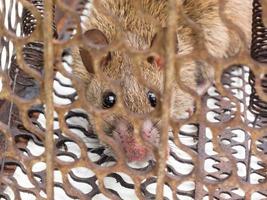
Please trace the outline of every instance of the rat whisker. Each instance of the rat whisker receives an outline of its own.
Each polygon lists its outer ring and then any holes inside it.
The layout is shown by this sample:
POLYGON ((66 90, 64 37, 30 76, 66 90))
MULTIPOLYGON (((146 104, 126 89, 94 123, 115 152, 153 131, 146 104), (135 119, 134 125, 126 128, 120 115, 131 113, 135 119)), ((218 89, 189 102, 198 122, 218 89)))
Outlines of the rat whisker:
POLYGON ((104 119, 103 120, 104 122, 110 126, 110 127, 115 128, 115 126, 111 124, 111 123, 104 119))
POLYGON ((158 120, 158 121, 154 123, 150 131, 149 130, 149 134, 158 127, 155 127, 158 125, 161 120, 158 120))
POLYGON ((114 129, 117 128, 109 122, 107 120, 103 119, 103 121, 109 125, 112 129, 111 133, 115 132, 116 133, 120 135, 122 134, 114 129))

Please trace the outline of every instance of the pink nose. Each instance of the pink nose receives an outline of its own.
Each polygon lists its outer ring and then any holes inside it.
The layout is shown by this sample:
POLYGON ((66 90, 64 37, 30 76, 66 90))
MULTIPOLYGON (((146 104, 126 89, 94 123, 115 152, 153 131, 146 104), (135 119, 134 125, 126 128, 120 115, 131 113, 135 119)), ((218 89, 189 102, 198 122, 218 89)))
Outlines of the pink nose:
MULTIPOLYGON (((148 146, 141 143, 138 143, 133 133, 128 131, 127 122, 123 121, 119 121, 117 127, 116 126, 116 131, 113 136, 120 146, 125 154, 128 162, 132 162, 137 161, 144 162, 148 160, 153 158, 153 154, 151 149, 148 146)), ((158 146, 159 142, 159 133, 158 129, 154 127, 153 123, 149 120, 146 120, 143 125, 142 130, 142 137, 144 141, 149 143, 154 146, 158 146)))

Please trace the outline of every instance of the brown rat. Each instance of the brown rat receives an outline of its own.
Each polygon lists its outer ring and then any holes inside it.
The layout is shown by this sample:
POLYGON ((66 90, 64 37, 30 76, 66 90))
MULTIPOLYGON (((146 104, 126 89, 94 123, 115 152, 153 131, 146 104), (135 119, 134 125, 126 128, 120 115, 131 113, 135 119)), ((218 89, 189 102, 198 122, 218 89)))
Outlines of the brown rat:
MULTIPOLYGON (((95 48, 105 47, 122 37, 130 48, 141 50, 146 50, 156 45, 164 32, 168 11, 167 0, 138 0, 140 8, 136 8, 135 0, 102 0, 100 1, 92 1, 92 7, 87 18, 83 23, 83 38, 95 48), (137 10, 141 8, 146 13, 152 16, 159 24, 152 22, 150 18, 140 14, 137 10), (163 27, 160 31, 158 26, 163 27)), ((127 52, 120 50, 113 50, 103 56, 98 66, 104 75, 112 79, 120 81, 122 99, 127 109, 134 113, 143 114, 151 112, 160 100, 156 94, 141 83, 133 71, 137 66, 141 73, 142 78, 162 95, 163 90, 163 79, 164 57, 159 51, 148 59, 134 60, 127 52)), ((218 0, 177 0, 177 4, 182 3, 184 13, 201 28, 203 32, 198 32, 185 22, 183 17, 179 16, 177 20, 177 42, 177 55, 184 55, 191 54, 197 41, 202 39, 209 54, 218 58, 229 57, 238 51, 241 45, 241 41, 234 30, 229 30, 220 17, 218 0)), ((83 82, 86 89, 86 97, 89 103, 98 108, 108 109, 116 105, 117 97, 117 92, 111 87, 109 82, 95 76, 93 53, 81 47, 73 49, 74 65, 74 72, 83 82)), ((114 138, 122 148, 129 162, 134 161, 144 161, 151 158, 151 152, 144 146, 137 143, 133 135, 133 125, 128 121, 127 116, 113 115, 103 120, 112 127, 107 129, 106 133, 114 138)), ((182 83, 194 90, 200 95, 204 94, 206 90, 212 83, 213 69, 203 62, 195 61, 189 61, 181 67, 180 76, 182 83)), ((245 40, 249 44, 250 40, 252 0, 226 0, 224 12, 226 17, 241 29, 245 36, 245 40)), ((192 115, 194 108, 194 98, 188 93, 181 90, 178 83, 174 81, 171 108, 171 117, 176 120, 187 119, 192 115)), ((151 119, 146 119, 142 126, 142 135, 145 141, 157 146, 159 142, 160 124, 151 119)))

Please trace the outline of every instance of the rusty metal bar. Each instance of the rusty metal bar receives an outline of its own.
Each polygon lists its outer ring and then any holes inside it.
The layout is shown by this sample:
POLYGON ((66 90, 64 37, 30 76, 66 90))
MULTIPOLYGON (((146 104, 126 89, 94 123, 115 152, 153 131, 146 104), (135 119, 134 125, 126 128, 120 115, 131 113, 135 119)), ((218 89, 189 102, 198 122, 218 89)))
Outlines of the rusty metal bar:
POLYGON ((54 108, 53 101, 53 78, 54 80, 53 73, 54 58, 53 37, 53 30, 52 26, 53 22, 53 0, 44 0, 44 15, 42 27, 43 27, 44 51, 44 69, 45 73, 44 78, 45 103, 46 107, 45 109, 46 123, 46 134, 45 138, 46 158, 46 186, 47 200, 54 200, 54 189, 53 191, 54 185, 53 177, 54 169, 54 154, 53 119, 54 108))
MULTIPOLYGON (((45 3, 45 10, 42 3, 38 9, 44 11, 42 26, 43 35, 39 35, 41 26, 33 26, 30 22, 34 21, 33 18, 24 17, 24 22, 30 30, 35 27, 38 32, 38 37, 34 36, 29 45, 25 39, 21 39, 20 45, 15 44, 20 60, 10 68, 10 82, 17 82, 15 93, 9 85, 4 85, 6 91, 15 94, 12 99, 6 99, 7 105, 14 100, 14 107, 11 120, 11 130, 7 132, 4 125, 0 127, 0 143, 4 147, 7 141, 13 142, 6 151, 5 165, 0 166, 5 173, 1 173, 0 199, 9 199, 9 194, 4 194, 6 186, 15 193, 14 199, 22 199, 20 192, 34 195, 37 200, 56 199, 57 189, 54 195, 53 188, 58 187, 71 199, 79 199, 83 200, 92 199, 102 192, 111 199, 132 199, 121 197, 120 188, 110 188, 106 186, 104 181, 106 177, 114 179, 123 187, 131 191, 135 189, 138 199, 181 199, 185 196, 195 199, 202 199, 206 197, 213 199, 252 199, 252 193, 258 192, 267 198, 266 183, 266 165, 267 143, 265 130, 266 126, 266 102, 260 99, 254 84, 259 73, 252 60, 244 59, 250 55, 232 58, 243 73, 233 74, 240 70, 234 69, 229 69, 216 75, 216 81, 222 74, 222 82, 218 81, 217 86, 223 85, 229 94, 221 94, 221 88, 204 96, 197 109, 197 116, 189 120, 197 127, 193 132, 179 131, 180 124, 173 124, 170 120, 170 104, 172 83, 178 79, 174 75, 175 65, 181 62, 175 63, 174 39, 179 11, 183 12, 185 8, 179 8, 176 0, 169 0, 168 11, 169 16, 167 34, 164 35, 165 39, 160 47, 165 54, 166 67, 164 69, 164 92, 162 96, 161 113, 162 119, 161 140, 157 160, 143 170, 132 170, 121 162, 121 157, 115 158, 120 161, 117 166, 105 167, 106 161, 115 161, 114 156, 103 153, 106 149, 102 146, 96 147, 84 145, 87 140, 105 141, 101 135, 96 136, 92 130, 79 124, 73 124, 70 119, 84 121, 88 124, 98 114, 90 111, 84 113, 73 109, 80 108, 87 101, 77 97, 76 91, 80 88, 68 95, 54 92, 55 96, 67 98, 70 103, 66 106, 53 105, 52 92, 53 80, 62 86, 68 87, 69 83, 60 83, 59 77, 53 76, 53 67, 56 59, 57 64, 62 58, 59 52, 63 52, 67 48, 81 44, 79 38, 75 38, 69 45, 61 43, 60 38, 69 43, 70 37, 60 37, 53 43, 53 0, 39 0, 45 3), (177 141, 175 145, 189 155, 191 159, 183 158, 171 151, 168 159, 168 130, 172 123, 177 141), (34 188, 25 188, 21 186, 12 178, 12 174, 16 168, 20 168, 33 184, 34 188), (25 153, 32 150, 26 146, 30 140, 45 149, 45 153, 36 158, 30 155, 25 159, 25 153), (31 77, 29 71, 24 71, 21 67, 21 57, 33 68, 40 78, 31 77), (92 177, 79 176, 71 170, 77 167, 82 167, 92 172, 92 177), (46 169, 36 173, 32 171, 33 165, 39 161, 44 162, 46 158, 46 169), (41 81, 43 87, 34 96, 38 100, 32 101, 26 98, 41 81), (236 109, 239 105, 232 96, 234 90, 244 95, 238 99, 244 107, 243 111, 236 109), (82 183, 92 187, 92 191, 85 193, 80 190, 80 185, 70 182, 69 177, 76 182, 82 183), (69 142, 78 146, 82 155, 77 155, 64 145, 69 142), (44 103, 46 108, 46 125, 41 125, 36 118, 43 113, 44 103), (235 158, 236 146, 242 147, 246 153, 245 158, 235 158), (240 162, 245 165, 246 173, 243 177, 237 174, 237 166, 240 162), (195 183, 190 191, 179 189, 180 185, 189 181, 195 183), (184 163, 193 167, 192 171, 185 175, 179 172, 184 163), (252 156, 257 157, 260 169, 254 169, 250 164, 252 156), (210 167, 217 170, 213 172, 206 171, 205 162, 211 160, 215 162, 210 167), (128 183, 116 172, 122 172, 129 176, 135 183, 128 183), (59 159, 60 154, 74 159, 70 163, 66 164, 59 159), (257 185, 251 183, 253 173, 262 176, 257 185), (208 144, 213 144, 212 149, 217 154, 211 155, 204 149, 208 144), (52 176, 57 169, 62 175, 62 183, 52 176), (234 131, 243 130, 244 141, 235 141, 239 133, 234 131), (182 164, 169 165, 168 160, 171 157, 182 164), (85 135, 85 141, 73 133, 78 130, 85 135), (92 152, 100 157, 93 161, 87 154, 92 152), (208 107, 207 100, 214 100, 216 108, 208 107), (157 182, 157 191, 152 191, 147 187, 157 182), (233 84, 234 77, 243 83, 242 87, 233 84), (43 70, 43 50, 45 62, 44 66, 45 74, 44 80, 40 72, 43 70), (192 144, 183 144, 183 139, 192 139, 192 144), (53 127, 53 119, 59 122, 59 128, 53 127), (207 113, 213 113, 213 121, 208 120, 207 113), (251 94, 246 92, 246 84, 252 88, 251 94), (243 190, 245 194, 233 192, 237 189, 243 190), (46 191, 47 196, 42 196, 39 191, 46 191), (54 109, 58 116, 56 120, 53 116, 54 109), (165 192, 165 186, 170 188, 169 193, 165 192), (257 117, 248 119, 247 115, 253 115, 257 117), (44 38, 36 42, 34 38, 44 38), (250 70, 246 69, 242 64, 246 64, 250 70), (16 79, 16 69, 20 69, 16 79), (249 77, 245 79, 247 73, 251 73, 249 77), (153 168, 157 162, 157 171, 153 168), (172 192, 172 198, 166 197, 172 192), (21 129, 16 129, 19 122, 21 129), (45 145, 42 137, 46 136, 45 145), (249 106, 245 100, 250 99, 249 106), (40 178, 40 181, 36 181, 36 177, 40 178), (59 136, 53 141, 55 135, 59 136), (53 164, 56 158, 57 164, 53 164), (44 49, 41 43, 44 42, 44 49), (57 45, 54 50, 53 45, 57 45)), ((255 60, 266 62, 265 38, 266 34, 266 29, 263 23, 266 9, 259 4, 259 0, 254 0, 254 32, 252 50, 255 60)), ((76 23, 68 25, 68 19, 72 18, 77 10, 72 13, 67 12, 62 6, 56 5, 61 14, 58 19, 62 18, 57 25, 59 32, 65 35, 67 30, 71 34, 76 23)), ((7 35, 7 31, 0 31, 3 43, 7 50, 9 41, 2 37, 7 35)), ((63 70, 63 66, 58 65, 54 68, 65 74, 64 78, 70 76, 63 70)), ((262 80, 262 87, 267 88, 267 75, 262 80)), ((5 103, 0 109, 1 115, 6 115, 5 103)), ((188 55, 188 59, 196 60, 198 55, 188 55)), ((220 64, 229 66, 228 61, 222 60, 220 64)), ((199 53, 207 55, 206 50, 199 49, 199 53)), ((117 50, 128 51, 124 46, 117 50)), ((29 9, 29 15, 34 14, 33 10, 29 9)), ((74 0, 64 0, 64 2, 74 2, 74 0)), ((13 27, 7 27, 9 31, 13 31, 13 27)), ((139 117, 134 114, 133 121, 139 117)), ((34 17, 41 23, 41 18, 34 17)), ((38 0, 32 0, 31 4, 37 2, 38 0)), ((32 38, 30 31, 27 37, 32 38)), ((4 12, 12 12, 9 8, 4 12)), ((140 55, 141 60, 144 55, 140 55)))
POLYGON ((261 0, 261 3, 263 11, 263 17, 262 17, 265 27, 267 24, 267 2, 263 0, 261 0))
POLYGON ((166 63, 164 77, 164 87, 163 100, 161 108, 162 116, 161 114, 162 123, 162 127, 160 139, 159 154, 158 166, 157 177, 158 175, 157 184, 157 188, 156 199, 159 200, 163 199, 163 188, 165 180, 165 175, 166 177, 165 171, 168 149, 168 135, 170 115, 171 107, 170 109, 173 86, 175 70, 175 52, 176 46, 175 40, 176 34, 177 12, 177 0, 169 0, 168 4, 169 10, 169 14, 167 22, 167 32, 165 36, 166 44, 164 48, 165 52, 166 63))

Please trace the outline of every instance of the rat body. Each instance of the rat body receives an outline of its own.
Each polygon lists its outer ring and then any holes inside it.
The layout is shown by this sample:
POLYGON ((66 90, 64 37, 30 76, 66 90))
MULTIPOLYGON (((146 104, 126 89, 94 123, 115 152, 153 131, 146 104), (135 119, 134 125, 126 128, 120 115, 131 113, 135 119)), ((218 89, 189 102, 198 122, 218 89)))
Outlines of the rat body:
MULTIPOLYGON (((147 114, 154 110, 161 97, 155 94, 163 94, 163 80, 164 56, 158 51, 159 41, 163 34, 168 14, 168 0, 153 1, 149 0, 139 0, 137 5, 133 0, 102 0, 93 2, 88 17, 83 23, 83 38, 90 44, 90 48, 102 48, 122 39, 129 48, 144 51, 150 48, 157 52, 147 59, 134 59, 126 52, 119 49, 110 50, 97 59, 97 63, 94 59, 94 52, 82 47, 73 49, 74 67, 74 74, 81 79, 86 89, 86 98, 91 105, 101 109, 108 109, 116 105, 119 92, 126 109, 137 114, 147 114), (110 86, 110 82, 95 76, 96 66, 106 77, 120 82, 120 92, 110 86), (139 70, 143 80, 157 92, 152 91, 146 86, 140 83, 134 72, 135 68, 139 70), (140 15, 139 11, 140 7, 144 15, 140 15), (148 15, 152 16, 154 20, 151 19, 148 15)), ((177 12, 178 4, 182 4, 184 14, 192 20, 203 31, 198 31, 187 23, 183 15, 179 15, 177 22, 177 45, 177 55, 187 55, 192 53, 196 44, 202 41, 209 54, 216 58, 227 58, 237 53, 241 46, 241 41, 235 30, 229 29, 220 17, 219 0, 177 0, 177 12)), ((103 120, 111 127, 104 130, 115 139, 125 153, 128 161, 144 161, 151 158, 151 153, 149 149, 136 141, 133 133, 135 129, 126 116, 115 114, 103 120)), ((204 62, 191 60, 183 64, 179 72, 181 83, 202 95, 212 83, 213 69, 204 62)), ((250 45, 252 5, 252 0, 226 0, 223 13, 233 23, 242 30, 246 42, 250 45)), ((172 95, 171 116, 174 120, 188 119, 194 111, 194 98, 188 93, 180 89, 179 82, 174 82, 172 95)), ((141 134, 145 141, 157 146, 159 142, 160 122, 152 119, 145 119, 142 125, 141 134)))

